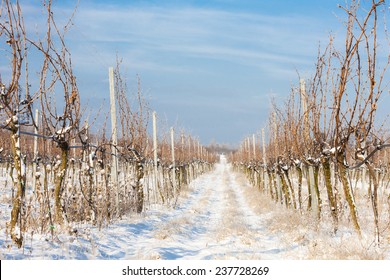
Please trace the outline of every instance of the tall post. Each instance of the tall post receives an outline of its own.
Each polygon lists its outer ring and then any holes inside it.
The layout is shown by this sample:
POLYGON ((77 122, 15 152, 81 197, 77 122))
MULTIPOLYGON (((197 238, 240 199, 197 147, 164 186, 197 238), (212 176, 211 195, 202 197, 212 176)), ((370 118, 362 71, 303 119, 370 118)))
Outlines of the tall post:
POLYGON ((272 112, 273 124, 273 130, 274 128, 273 137, 274 135, 273 140, 275 152, 275 156, 278 156, 279 154, 279 147, 278 142, 279 144, 277 137, 278 139, 278 126, 276 118, 276 112, 274 111, 272 112))
POLYGON ((191 152, 191 146, 192 142, 191 137, 190 135, 187 139, 188 141, 188 152, 189 158, 190 160, 191 152))
MULTIPOLYGON (((255 134, 253 134, 252 136, 252 140, 253 156, 252 154, 253 158, 253 164, 255 169, 256 167, 256 141, 255 134)), ((257 172, 253 172, 255 186, 258 187, 258 177, 257 172)))
POLYGON ((255 134, 253 134, 252 137, 253 151, 253 158, 256 159, 256 143, 255 134))
POLYGON ((197 140, 197 147, 198 153, 198 157, 201 161, 202 156, 201 147, 199 140, 197 140))
POLYGON ((245 138, 243 144, 243 151, 244 161, 247 155, 247 138, 245 138))
POLYGON ((263 127, 261 131, 262 137, 262 150, 263 154, 262 156, 264 169, 263 167, 263 189, 266 191, 269 184, 268 181, 267 166, 266 153, 265 136, 265 131, 263 127))
POLYGON ((176 195, 176 175, 175 158, 175 153, 174 136, 174 129, 172 126, 170 130, 171 136, 171 147, 172 165, 172 175, 173 193, 175 197, 176 195))
POLYGON ((116 185, 116 208, 119 215, 119 196, 120 190, 118 182, 118 169, 117 146, 117 128, 116 107, 115 88, 114 75, 114 71, 113 67, 109 67, 109 78, 110 100, 111 121, 112 133, 112 144, 111 148, 112 152, 111 173, 111 181, 114 189, 116 185))
POLYGON ((188 138, 188 154, 189 159, 188 159, 190 163, 187 169, 188 177, 189 178, 188 181, 191 181, 192 179, 192 169, 191 164, 193 167, 193 165, 192 161, 194 157, 193 157, 191 153, 192 138, 190 135, 188 138))
POLYGON ((267 164, 266 159, 266 153, 265 138, 265 132, 263 127, 261 131, 262 135, 262 143, 263 159, 263 164, 265 165, 267 164))
POLYGON ((247 147, 248 159, 250 162, 251 156, 251 150, 250 137, 246 138, 247 147))
POLYGON ((184 151, 185 140, 183 139, 185 139, 184 136, 185 138, 183 131, 181 134, 181 156, 180 160, 184 161, 185 158, 184 151))
MULTIPOLYGON (((306 84, 304 79, 300 79, 300 89, 301 105, 303 113, 304 120, 303 127, 303 138, 305 144, 304 146, 308 145, 309 137, 309 118, 307 100, 308 102, 308 97, 306 91, 306 84)), ((311 201, 312 209, 314 209, 313 213, 317 218, 319 212, 318 205, 318 199, 314 184, 315 184, 314 171, 312 166, 309 166, 310 187, 311 197, 309 198, 311 201)))
POLYGON ((157 191, 159 189, 158 184, 158 159, 157 148, 158 150, 157 141, 157 115, 155 111, 154 111, 152 115, 153 119, 153 149, 154 167, 154 171, 155 177, 154 175, 155 183, 155 191, 157 191))
POLYGON ((192 141, 193 147, 193 151, 192 153, 194 154, 194 158, 197 158, 198 156, 197 152, 198 152, 197 148, 197 144, 196 139, 193 139, 192 141))
POLYGON ((38 135, 37 137, 38 132, 39 118, 39 111, 37 108, 35 111, 35 123, 36 125, 34 129, 35 136, 34 137, 34 144, 33 151, 34 155, 33 166, 33 187, 35 190, 37 195, 37 193, 38 193, 36 189, 36 177, 37 167, 38 149, 38 135))
POLYGON ((308 123, 309 123, 307 108, 307 101, 306 84, 304 79, 300 79, 300 89, 301 103, 302 109, 304 116, 304 129, 303 133, 304 135, 304 140, 306 145, 309 137, 308 123))

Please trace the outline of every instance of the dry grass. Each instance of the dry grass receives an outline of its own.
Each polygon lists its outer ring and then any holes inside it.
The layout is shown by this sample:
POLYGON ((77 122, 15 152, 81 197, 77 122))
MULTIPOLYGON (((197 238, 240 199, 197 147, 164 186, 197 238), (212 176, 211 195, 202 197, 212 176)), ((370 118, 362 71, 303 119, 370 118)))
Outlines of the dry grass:
MULTIPOLYGON (((223 211, 223 215, 219 224, 217 228, 218 230, 216 234, 216 241, 219 242, 223 240, 232 236, 242 236, 244 232, 243 230, 245 226, 243 222, 240 218, 240 214, 236 206, 237 202, 234 192, 231 188, 228 188, 221 198, 224 202, 225 207, 223 211)), ((224 186, 229 186, 229 179, 227 175, 225 170, 222 175, 223 176, 221 182, 224 186)))
POLYGON ((345 210, 345 214, 340 221, 338 233, 334 234, 332 231, 332 222, 329 215, 324 212, 320 224, 312 213, 307 211, 301 214, 296 210, 290 209, 286 209, 284 205, 275 203, 269 196, 250 186, 245 176, 241 174, 237 174, 237 179, 240 184, 247 187, 244 188, 244 194, 247 201, 255 213, 260 215, 264 220, 269 235, 275 235, 279 237, 282 243, 280 247, 298 247, 306 254, 300 255, 295 255, 293 250, 287 254, 289 258, 298 259, 318 259, 347 260, 351 259, 358 260, 378 260, 386 258, 386 252, 389 252, 390 246, 389 229, 386 225, 388 217, 383 217, 382 224, 384 229, 382 233, 383 244, 379 248, 374 244, 372 215, 369 205, 363 201, 363 193, 359 202, 362 204, 360 209, 364 209, 360 214, 360 221, 366 231, 363 232, 363 238, 359 239, 358 235, 352 230, 351 222, 348 218, 348 210, 345 210))
POLYGON ((176 219, 162 226, 155 232, 154 237, 157 239, 163 240, 171 238, 174 235, 182 233, 185 226, 191 223, 190 219, 187 217, 183 217, 176 219))
POLYGON ((236 178, 237 182, 240 186, 243 186, 243 192, 246 199, 246 201, 254 212, 255 213, 261 215, 265 214, 270 213, 269 211, 274 208, 275 204, 270 198, 270 197, 260 191, 255 187, 253 187, 242 173, 235 173, 236 178))
POLYGON ((231 236, 241 237, 244 235, 246 226, 244 222, 240 218, 242 214, 238 212, 236 207, 237 203, 236 199, 232 190, 228 190, 228 192, 224 194, 225 196, 226 202, 223 216, 220 223, 218 227, 219 230, 216 234, 216 241, 220 242, 221 241, 231 236))
POLYGON ((323 219, 320 224, 309 213, 300 214, 296 211, 283 209, 283 207, 279 205, 274 208, 272 218, 267 219, 267 229, 273 234, 278 234, 285 245, 295 244, 304 247, 307 254, 302 256, 303 259, 326 259, 345 260, 349 259, 360 260, 372 260, 383 259, 385 256, 385 248, 381 248, 375 247, 370 237, 360 239, 356 233, 351 229, 350 225, 341 222, 338 232, 334 235, 331 231, 332 225, 330 220, 323 219))

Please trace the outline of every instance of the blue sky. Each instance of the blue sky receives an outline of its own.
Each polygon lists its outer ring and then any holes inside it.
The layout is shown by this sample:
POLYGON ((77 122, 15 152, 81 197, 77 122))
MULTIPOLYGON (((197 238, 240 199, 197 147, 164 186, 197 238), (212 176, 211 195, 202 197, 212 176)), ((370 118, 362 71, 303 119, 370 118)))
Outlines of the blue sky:
MULTIPOLYGON (((282 102, 289 93, 292 85, 298 85, 298 75, 308 78, 313 73, 319 44, 326 45, 330 33, 341 37, 343 30, 341 20, 344 16, 337 4, 345 0, 308 1, 224 0, 200 1, 117 1, 81 0, 74 20, 75 24, 67 36, 78 83, 82 98, 90 108, 98 108, 103 102, 108 111, 108 66, 114 66, 117 54, 123 58, 123 68, 127 77, 130 90, 136 91, 136 74, 140 76, 144 93, 161 120, 168 120, 168 126, 173 125, 199 137, 202 144, 208 144, 213 139, 220 143, 236 144, 245 136, 259 131, 266 125, 271 95, 282 102)), ((65 3, 58 3, 57 17, 65 18, 71 14, 71 0, 65 3)))

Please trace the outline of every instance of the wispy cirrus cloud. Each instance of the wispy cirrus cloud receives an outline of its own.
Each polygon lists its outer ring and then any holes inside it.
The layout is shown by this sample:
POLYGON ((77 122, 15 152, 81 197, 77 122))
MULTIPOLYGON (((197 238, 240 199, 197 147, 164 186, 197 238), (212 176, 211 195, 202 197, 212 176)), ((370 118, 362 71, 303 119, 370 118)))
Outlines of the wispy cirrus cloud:
MULTIPOLYGON (((136 60, 144 61, 148 68, 152 65, 165 68, 167 64, 173 65, 178 63, 174 60, 175 56, 182 58, 201 58, 227 61, 234 64, 245 65, 261 64, 265 62, 270 62, 292 64, 307 64, 316 45, 321 36, 317 30, 308 30, 308 25, 313 24, 313 19, 308 17, 293 18, 288 17, 246 13, 239 13, 208 9, 194 8, 160 8, 152 7, 148 9, 126 6, 110 7, 106 9, 89 7, 86 9, 80 8, 76 17, 75 37, 78 31, 82 32, 85 39, 85 43, 99 45, 102 52, 109 51, 116 48, 119 53, 123 52, 136 60), (165 59, 169 57, 173 58, 169 62, 165 59), (301 34, 295 30, 302 30, 301 34)), ((170 67, 174 70, 178 67, 170 67)))

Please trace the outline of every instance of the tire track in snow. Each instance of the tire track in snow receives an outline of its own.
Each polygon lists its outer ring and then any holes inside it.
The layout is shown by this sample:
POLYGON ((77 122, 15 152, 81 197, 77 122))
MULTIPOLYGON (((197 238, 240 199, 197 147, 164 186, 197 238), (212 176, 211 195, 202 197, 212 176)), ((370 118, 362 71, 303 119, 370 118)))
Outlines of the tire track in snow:
MULTIPOLYGON (((151 259, 162 258, 156 250, 174 234, 183 230, 186 231, 183 227, 191 222, 193 216, 200 218, 205 217, 210 213, 202 213, 202 205, 210 203, 212 189, 207 187, 210 182, 218 180, 217 176, 213 171, 198 178, 191 183, 189 187, 190 191, 188 197, 183 200, 179 199, 179 205, 174 209, 150 210, 145 214, 137 217, 132 217, 130 221, 122 221, 107 229, 102 232, 95 233, 93 237, 95 241, 95 249, 90 249, 96 251, 94 257, 100 259, 151 259)), ((207 230, 206 228, 196 226, 193 231, 199 234, 206 234, 207 230)))
POLYGON ((166 210, 157 210, 149 211, 145 218, 139 217, 139 221, 131 223, 123 222, 112 228, 112 238, 107 230, 100 236, 96 236, 97 242, 96 258, 144 259, 271 259, 283 257, 283 252, 292 248, 280 248, 280 242, 273 236, 267 236, 261 216, 257 215, 248 204, 243 188, 252 188, 239 181, 224 157, 216 166, 215 170, 198 178, 190 184, 190 190, 194 190, 182 201, 176 209, 166 210))
POLYGON ((215 256, 219 259, 223 258, 255 259, 269 259, 280 258, 283 253, 293 248, 281 248, 280 243, 276 236, 269 235, 266 230, 266 226, 263 220, 263 216, 256 214, 249 205, 248 200, 252 198, 247 196, 258 191, 247 182, 245 183, 237 180, 236 175, 232 170, 231 164, 226 164, 227 176, 226 193, 229 199, 227 203, 226 210, 229 214, 225 216, 225 220, 221 222, 220 239, 220 243, 227 245, 215 256), (244 195, 244 190, 247 191, 244 195))
POLYGON ((221 175, 224 170, 224 166, 218 164, 214 171, 203 176, 194 182, 193 187, 199 190, 199 194, 195 202, 188 203, 188 200, 193 200, 193 195, 189 196, 184 204, 186 206, 181 206, 177 209, 175 214, 169 222, 161 225, 152 238, 158 239, 154 243, 148 242, 148 246, 152 245, 151 248, 143 247, 138 250, 140 251, 147 252, 146 258, 178 259, 181 258, 199 258, 203 250, 208 248, 209 236, 215 232, 215 227, 220 219, 221 214, 219 210, 223 207, 224 201, 221 201, 220 194, 223 192, 224 186, 220 179, 221 175))

